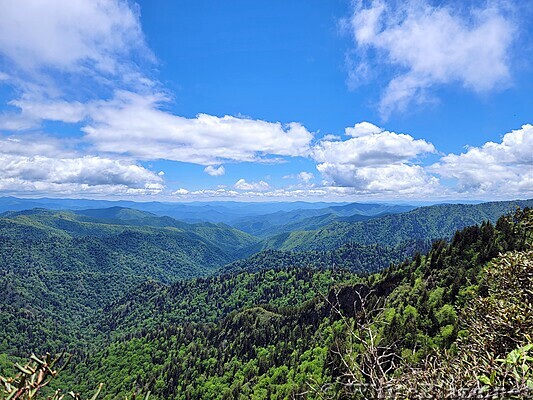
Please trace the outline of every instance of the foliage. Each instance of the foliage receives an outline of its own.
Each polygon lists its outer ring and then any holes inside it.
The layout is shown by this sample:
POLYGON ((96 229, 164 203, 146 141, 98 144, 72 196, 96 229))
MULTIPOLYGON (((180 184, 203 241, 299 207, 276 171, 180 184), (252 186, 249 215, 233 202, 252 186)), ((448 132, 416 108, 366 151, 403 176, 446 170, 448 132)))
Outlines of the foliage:
POLYGON ((251 272, 263 269, 296 267, 305 268, 326 269, 330 268, 334 269, 347 270, 363 275, 380 271, 388 267, 392 264, 399 263, 419 252, 427 252, 431 247, 431 242, 422 240, 412 241, 407 240, 394 247, 387 247, 376 244, 372 245, 362 245, 355 243, 347 243, 336 249, 324 251, 317 250, 301 251, 297 252, 293 251, 265 250, 245 259, 236 261, 221 268, 218 273, 225 274, 242 271, 247 271, 251 272))
POLYGON ((503 233, 507 233, 507 242, 513 241, 517 250, 508 251, 493 259, 482 271, 482 278, 473 298, 464 304, 460 314, 460 337, 455 345, 454 351, 439 351, 428 355, 422 364, 416 367, 407 363, 401 375, 391 381, 391 385, 411 394, 415 398, 422 398, 428 395, 445 398, 450 397, 484 396, 488 398, 502 397, 511 398, 529 398, 533 390, 533 321, 533 247, 532 239, 533 211, 527 209, 522 212, 518 210, 514 217, 516 223, 510 223, 510 219, 500 220, 497 226, 503 233))
MULTIPOLYGON (((0 400, 34 400, 39 398, 44 388, 50 384, 55 377, 66 367, 70 360, 70 357, 64 362, 62 362, 65 353, 53 358, 48 352, 45 357, 39 358, 32 354, 29 361, 25 366, 15 365, 19 372, 13 377, 7 377, 0 376, 0 381, 3 386, 0 390, 0 400)), ((57 389, 50 395, 45 398, 48 400, 61 400, 65 399, 65 395, 61 389, 57 389)), ((82 400, 82 396, 78 393, 69 390, 68 397, 77 400, 82 400)), ((102 382, 90 400, 95 400, 100 396, 103 385, 102 382)), ((135 400, 139 394, 135 392, 130 397, 131 400, 135 400)), ((150 394, 149 392, 144 396, 144 400, 149 400, 150 394)), ((129 400, 126 395, 125 400, 129 400)))
MULTIPOLYGON (((99 382, 107 382, 100 395, 105 399, 116 399, 127 395, 132 388, 151 391, 154 399, 209 399, 364 398, 389 397, 392 389, 411 398, 424 395, 451 395, 460 389, 479 390, 486 394, 495 394, 497 387, 523 395, 531 378, 532 253, 531 242, 533 213, 527 209, 498 220, 464 228, 445 240, 434 240, 426 254, 415 253, 412 258, 372 274, 358 275, 345 268, 360 272, 364 257, 372 255, 367 246, 350 243, 336 250, 301 252, 267 251, 227 267, 226 273, 168 283, 152 278, 131 290, 113 292, 113 283, 106 282, 112 294, 98 314, 77 314, 78 338, 69 319, 57 320, 62 305, 51 302, 58 290, 49 290, 39 304, 43 314, 22 309, 24 302, 38 292, 15 279, 19 275, 13 270, 6 290, 18 295, 4 298, 0 303, 20 320, 26 312, 30 328, 15 326, 9 316, 2 321, 4 327, 3 346, 9 348, 8 339, 20 340, 20 332, 33 332, 46 311, 51 324, 66 321, 65 337, 53 338, 56 330, 45 324, 49 336, 40 337, 44 345, 53 348, 67 342, 73 349, 75 362, 50 384, 55 388, 69 387, 80 393, 90 393, 99 382)), ((441 225, 448 230, 451 217, 441 225)), ((104 288, 95 279, 94 288, 104 288)))
POLYGON ((146 280, 168 283, 181 279, 207 275, 235 258, 218 247, 230 243, 230 253, 234 254, 239 246, 248 246, 253 242, 248 235, 225 226, 210 224, 186 224, 169 218, 152 216, 126 209, 113 210, 114 219, 102 221, 88 216, 65 212, 37 209, 25 211, 6 213, 0 221, 0 351, 24 356, 32 352, 60 351, 68 347, 78 347, 92 336, 90 329, 82 329, 82 324, 102 306, 116 300, 146 280))
POLYGON ((298 230, 277 235, 265 240, 258 245, 258 249, 271 249, 301 251, 314 250, 329 250, 337 248, 347 242, 353 242, 365 245, 378 244, 382 246, 395 246, 401 244, 406 240, 432 240, 452 237, 455 231, 485 221, 495 222, 500 216, 513 211, 517 207, 533 207, 533 200, 483 203, 474 205, 456 204, 447 204, 422 207, 406 213, 394 214, 359 222, 335 222, 316 230, 302 231, 298 230))

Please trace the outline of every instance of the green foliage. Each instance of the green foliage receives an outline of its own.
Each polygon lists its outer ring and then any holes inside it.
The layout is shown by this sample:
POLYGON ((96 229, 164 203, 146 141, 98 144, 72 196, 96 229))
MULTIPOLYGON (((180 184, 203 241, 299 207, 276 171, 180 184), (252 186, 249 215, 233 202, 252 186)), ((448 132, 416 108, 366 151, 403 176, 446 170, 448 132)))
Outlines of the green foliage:
MULTIPOLYGON (((42 392, 46 392, 46 388, 69 363, 70 358, 63 362, 64 352, 62 354, 54 358, 49 354, 42 358, 39 358, 32 354, 29 361, 23 366, 16 364, 14 365, 18 372, 14 377, 6 377, 0 376, 0 381, 3 385, 0 389, 0 400, 36 400, 44 397, 42 392)), ((61 400, 65 399, 65 395, 61 389, 57 389, 50 395, 46 396, 46 400, 61 400)), ((82 400, 82 396, 78 393, 69 390, 68 397, 77 400, 82 400)), ((102 390, 103 384, 99 384, 98 388, 90 400, 96 400, 99 396, 102 390)), ((133 400, 140 394, 134 393, 130 398, 133 400)), ((149 400, 150 395, 149 391, 143 398, 149 400)), ((126 395, 125 400, 129 400, 126 395)))
POLYGON ((292 251, 264 250, 246 259, 236 261, 221 268, 219 273, 225 274, 242 271, 258 271, 263 269, 297 267, 304 268, 326 269, 330 268, 351 271, 362 275, 376 272, 384 269, 392 264, 401 262, 411 257, 418 251, 426 251, 430 249, 432 243, 423 240, 411 241, 406 241, 394 247, 388 247, 377 245, 362 245, 355 243, 347 243, 336 249, 325 251, 313 250, 296 252, 292 251))
POLYGON ((256 272, 243 272, 236 274, 220 275, 177 282, 170 286, 162 285, 152 281, 138 287, 119 300, 105 307, 95 320, 99 330, 106 333, 121 334, 137 331, 142 328, 156 329, 158 326, 170 324, 180 325, 184 323, 213 323, 235 311, 259 305, 284 309, 301 305, 314 299, 318 293, 327 293, 332 284, 351 283, 360 280, 358 276, 348 271, 318 270, 307 268, 291 267, 293 268, 260 270, 256 272))
POLYGON ((464 396, 484 396, 488 398, 530 398, 533 390, 533 293, 533 210, 527 210, 515 212, 514 223, 511 218, 498 220, 497 226, 500 230, 485 229, 485 233, 489 231, 498 238, 500 245, 510 250, 493 259, 482 270, 477 292, 470 300, 462 305, 458 320, 460 329, 464 332, 454 345, 454 351, 429 354, 424 363, 417 368, 407 365, 402 374, 391 384, 413 391, 421 396, 428 392, 437 397, 464 396))
POLYGON ((250 236, 223 225, 205 224, 187 224, 168 218, 151 216, 134 210, 122 209, 114 212, 116 219, 102 221, 88 216, 65 212, 38 209, 26 211, 7 213, 0 220, 0 351, 24 356, 32 352, 59 351, 67 347, 83 346, 92 334, 91 329, 82 329, 84 321, 104 305, 116 300, 146 280, 169 283, 182 279, 208 275, 234 258, 239 246, 248 246, 255 241, 250 236), (221 247, 227 247, 231 250, 227 253, 221 247))
POLYGON ((421 207, 406 213, 394 214, 359 222, 335 222, 316 230, 302 231, 294 231, 269 238, 261 242, 261 249, 271 249, 301 251, 312 250, 329 250, 337 248, 347 242, 353 242, 364 245, 377 244, 384 246, 395 246, 401 244, 406 240, 433 240, 451 237, 455 231, 474 224, 479 224, 487 220, 493 223, 502 215, 512 212, 517 207, 533 207, 533 199, 522 201, 481 203, 476 205, 450 204, 421 207))
MULTIPOLYGON (((439 383, 444 390, 458 390, 457 382, 468 388, 493 393, 495 388, 526 390, 531 378, 531 285, 531 253, 532 211, 524 210, 493 223, 487 222, 457 231, 450 241, 435 240, 424 256, 416 252, 412 258, 376 273, 359 276, 350 271, 370 272, 368 265, 395 253, 388 248, 350 243, 335 250, 303 252, 267 251, 229 266, 219 275, 182 280, 172 283, 152 278, 131 290, 114 291, 112 282, 106 281, 106 303, 98 314, 86 313, 69 316, 58 311, 64 309, 56 290, 31 275, 10 271, 1 304, 18 322, 26 320, 27 326, 13 325, 13 318, 0 314, 3 329, 0 344, 7 352, 11 349, 7 339, 19 339, 26 334, 35 341, 35 325, 43 329, 42 344, 50 348, 68 345, 73 350, 75 363, 53 382, 54 388, 69 387, 80 393, 91 393, 100 381, 106 383, 100 395, 103 399, 116 399, 127 395, 132 388, 151 391, 154 399, 283 399, 301 397, 309 399, 330 398, 367 398, 386 393, 392 383, 405 390, 417 388, 419 394, 431 394, 429 383, 439 383), (65 324, 64 337, 56 337, 52 324, 65 324), (45 293, 40 301, 32 297, 41 291, 45 293), (364 257, 377 258, 365 265, 364 257), (39 306, 26 307, 30 300, 39 306), (47 314, 49 323, 41 324, 47 314), (382 250, 382 258, 375 255, 382 250)), ((73 257, 72 262, 52 267, 53 272, 71 271, 73 276, 79 277, 89 263, 76 264, 73 257)), ((438 226, 430 232, 449 229, 454 223, 450 217, 441 222, 427 222, 438 226)), ((145 245, 145 231, 142 239, 121 255, 126 258, 145 245)), ((71 291, 76 296, 76 288, 61 280, 50 281, 71 291)), ((94 240, 107 240, 109 236, 84 238, 68 236, 68 240, 94 240)), ((503 205, 495 203, 482 210, 488 213, 503 205)), ((460 208, 466 213, 462 221, 478 208, 460 208)), ((119 274, 120 270, 108 264, 106 272, 119 274)), ((95 278, 94 289, 103 289, 95 278)), ((56 243, 62 243, 66 238, 57 236, 56 243)), ((94 304, 88 303, 86 310, 94 310, 94 304)), ((24 255, 14 251, 15 259, 24 255)), ((117 275, 117 279, 125 280, 125 275, 117 275)), ((36 251, 35 260, 43 255, 36 251)), ((119 249, 122 242, 114 242, 119 249)))

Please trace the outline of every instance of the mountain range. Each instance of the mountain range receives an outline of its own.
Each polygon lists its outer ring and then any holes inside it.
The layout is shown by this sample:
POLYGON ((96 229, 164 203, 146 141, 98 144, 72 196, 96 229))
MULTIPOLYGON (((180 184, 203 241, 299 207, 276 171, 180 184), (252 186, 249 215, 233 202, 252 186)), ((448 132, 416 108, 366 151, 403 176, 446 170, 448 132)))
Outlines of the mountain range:
POLYGON ((400 325, 403 337, 378 325, 383 339, 403 342, 398 351, 415 362, 433 346, 447 350, 459 335, 460 326, 456 311, 465 306, 469 293, 476 293, 482 267, 501 252, 524 249, 529 235, 514 212, 533 206, 532 199, 474 204, 445 204, 421 207, 385 204, 241 205, 234 204, 189 206, 195 220, 197 208, 207 207, 204 221, 192 223, 138 208, 121 207, 52 209, 42 207, 16 210, 25 199, 0 215, 0 376, 9 370, 9 364, 33 353, 68 351, 74 354, 76 363, 57 384, 65 384, 85 393, 107 374, 110 378, 106 399, 116 398, 135 387, 151 390, 157 398, 219 398, 237 395, 247 397, 260 390, 262 398, 276 398, 259 389, 279 390, 279 399, 302 392, 309 377, 335 382, 335 374, 325 366, 330 361, 339 369, 330 335, 341 326, 329 326, 338 316, 331 306, 336 289, 341 308, 357 300, 353 296, 365 287, 377 295, 372 301, 389 298, 397 311, 378 317, 400 325), (231 223, 209 221, 216 207, 232 209, 231 223), (234 388, 226 369, 239 376, 240 386, 234 388), (408 353, 406 349, 419 347, 420 354, 408 353), (211 393, 209 385, 222 389, 211 393))

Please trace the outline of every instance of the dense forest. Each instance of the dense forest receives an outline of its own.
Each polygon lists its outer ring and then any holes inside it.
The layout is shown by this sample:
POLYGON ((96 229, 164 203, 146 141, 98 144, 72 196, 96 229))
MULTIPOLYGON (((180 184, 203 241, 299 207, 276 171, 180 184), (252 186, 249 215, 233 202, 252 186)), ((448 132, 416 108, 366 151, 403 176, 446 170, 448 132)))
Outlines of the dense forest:
POLYGON ((533 206, 533 200, 511 202, 495 202, 472 205, 458 204, 447 204, 421 207, 409 212, 392 214, 359 222, 337 221, 314 230, 297 230, 272 236, 255 246, 264 249, 297 250, 324 250, 333 249, 349 241, 356 242, 360 244, 378 244, 384 246, 394 246, 400 244, 406 240, 428 239, 432 240, 451 237, 456 230, 488 220, 493 223, 502 215, 508 212, 514 205, 522 208, 533 206))
POLYGON ((465 397, 469 395, 528 397, 533 386, 533 212, 528 207, 509 213, 511 204, 491 203, 476 206, 437 206, 350 223, 344 243, 338 243, 339 221, 327 228, 333 237, 326 248, 291 251, 266 250, 237 261, 240 247, 243 255, 261 241, 225 225, 211 224, 190 225, 124 209, 75 212, 38 211, 5 214, 1 220, 0 376, 28 376, 39 371, 41 359, 31 361, 27 367, 12 368, 13 361, 22 365, 31 354, 69 352, 72 360, 40 393, 51 394, 58 388, 69 388, 89 399, 103 382, 97 398, 112 399, 128 396, 135 392, 150 393, 150 399, 304 399, 465 397), (238 237, 242 244, 228 253, 221 251, 224 237, 238 237), (358 231, 376 235, 376 242, 356 236, 358 231))

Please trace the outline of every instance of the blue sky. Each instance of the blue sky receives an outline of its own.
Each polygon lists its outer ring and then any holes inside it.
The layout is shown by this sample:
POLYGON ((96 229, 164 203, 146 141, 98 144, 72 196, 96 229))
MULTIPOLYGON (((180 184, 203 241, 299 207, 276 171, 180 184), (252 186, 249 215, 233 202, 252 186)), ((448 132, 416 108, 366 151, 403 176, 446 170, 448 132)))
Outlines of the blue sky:
POLYGON ((470 2, 415 0, 405 2, 385 1, 162 1, 11 1, 0 3, 0 163, 0 195, 191 201, 196 200, 382 200, 507 199, 533 197, 533 104, 531 3, 526 1, 474 1, 470 2))

